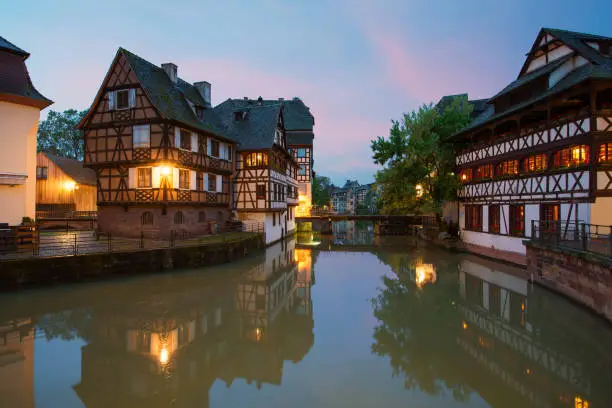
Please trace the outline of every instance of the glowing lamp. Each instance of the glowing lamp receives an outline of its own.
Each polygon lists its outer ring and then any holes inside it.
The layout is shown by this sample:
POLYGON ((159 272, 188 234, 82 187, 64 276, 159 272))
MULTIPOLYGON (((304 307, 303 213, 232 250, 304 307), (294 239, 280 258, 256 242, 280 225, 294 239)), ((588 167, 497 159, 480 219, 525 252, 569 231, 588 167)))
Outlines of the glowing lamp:
POLYGON ((164 365, 168 363, 169 359, 169 353, 168 349, 164 347, 164 348, 161 349, 159 357, 160 364, 164 365))
POLYGON ((162 166, 160 169, 161 176, 162 175, 164 176, 168 176, 172 173, 172 169, 170 167, 166 166, 162 166))
POLYGON ((64 189, 71 191, 75 189, 76 185, 77 184, 73 181, 66 181, 64 184, 64 189))
POLYGON ((461 180, 464 181, 468 180, 467 179, 467 175, 466 174, 462 174, 461 176, 461 180))
POLYGON ((419 198, 423 196, 423 186, 421 184, 417 184, 415 187, 416 191, 416 197, 419 198))

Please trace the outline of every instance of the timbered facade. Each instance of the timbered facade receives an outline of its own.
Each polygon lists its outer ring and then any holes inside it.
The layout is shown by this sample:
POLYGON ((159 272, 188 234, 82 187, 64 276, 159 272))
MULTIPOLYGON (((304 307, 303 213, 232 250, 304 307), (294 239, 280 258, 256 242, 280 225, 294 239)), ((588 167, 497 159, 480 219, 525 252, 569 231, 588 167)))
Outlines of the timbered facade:
POLYGON ((517 79, 488 101, 488 108, 452 139, 458 147, 456 162, 461 185, 459 190, 460 210, 459 218, 464 242, 489 248, 524 254, 523 238, 531 236, 531 222, 535 220, 556 221, 566 229, 578 222, 607 225, 612 224, 612 93, 612 38, 551 29, 542 29, 530 51, 517 79))
POLYGON ((223 122, 229 134, 238 142, 233 200, 233 206, 238 214, 238 219, 244 223, 254 222, 265 223, 266 243, 271 243, 283 238, 295 229, 295 209, 298 203, 297 163, 288 151, 284 117, 284 108, 282 104, 264 104, 262 100, 256 101, 247 107, 238 106, 230 99, 216 107, 215 111, 223 122))
POLYGON ((84 130, 85 146, 85 164, 96 172, 99 228, 103 231, 124 236, 139 235, 142 231, 166 237, 172 231, 198 234, 210 232, 231 217, 232 176, 235 166, 235 142, 227 136, 211 106, 209 82, 188 83, 177 76, 177 65, 168 62, 159 67, 120 47, 88 113, 78 127, 84 130))

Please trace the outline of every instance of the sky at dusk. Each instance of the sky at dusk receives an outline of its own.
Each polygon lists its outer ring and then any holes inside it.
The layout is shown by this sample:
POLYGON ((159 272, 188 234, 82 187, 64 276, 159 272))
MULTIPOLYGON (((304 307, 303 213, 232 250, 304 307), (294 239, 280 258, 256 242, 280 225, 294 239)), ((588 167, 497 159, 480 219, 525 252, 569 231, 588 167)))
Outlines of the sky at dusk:
POLYGON ((372 162, 369 141, 377 136, 387 136, 391 121, 424 103, 435 102, 443 95, 468 92, 470 98, 486 98, 516 78, 524 57, 542 26, 612 36, 612 1, 566 0, 418 0, 293 0, 159 1, 153 0, 55 1, 0 0, 0 35, 32 54, 27 63, 34 83, 38 90, 56 102, 48 109, 89 108, 119 45, 158 65, 173 61, 178 67, 180 77, 190 82, 206 80, 212 84, 212 98, 215 105, 230 97, 302 98, 315 117, 315 170, 340 185, 348 178, 370 183, 377 168, 372 162))

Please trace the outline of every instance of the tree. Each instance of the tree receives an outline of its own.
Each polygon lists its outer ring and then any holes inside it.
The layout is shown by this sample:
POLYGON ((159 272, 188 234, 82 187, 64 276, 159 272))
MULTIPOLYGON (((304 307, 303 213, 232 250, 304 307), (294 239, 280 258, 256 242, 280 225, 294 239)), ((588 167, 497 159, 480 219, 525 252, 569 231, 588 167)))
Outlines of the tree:
POLYGON ((444 201, 456 199, 457 179, 453 172, 455 165, 455 156, 453 146, 447 142, 450 137, 468 124, 472 108, 465 96, 456 98, 444 108, 437 108, 431 104, 422 106, 417 110, 404 115, 401 121, 393 121, 388 138, 379 137, 371 142, 374 162, 384 167, 376 173, 376 182, 381 193, 379 198, 381 210, 385 213, 432 213, 440 214, 444 201), (418 185, 422 190, 422 195, 417 196, 418 185))
POLYGON ((38 152, 46 152, 66 157, 83 160, 84 151, 83 132, 75 127, 85 115, 88 111, 78 111, 74 109, 68 109, 63 112, 49 111, 47 119, 40 122, 38 129, 37 148, 38 152))
POLYGON ((333 185, 331 181, 328 177, 318 175, 313 178, 312 187, 312 204, 319 206, 330 205, 330 190, 333 185))

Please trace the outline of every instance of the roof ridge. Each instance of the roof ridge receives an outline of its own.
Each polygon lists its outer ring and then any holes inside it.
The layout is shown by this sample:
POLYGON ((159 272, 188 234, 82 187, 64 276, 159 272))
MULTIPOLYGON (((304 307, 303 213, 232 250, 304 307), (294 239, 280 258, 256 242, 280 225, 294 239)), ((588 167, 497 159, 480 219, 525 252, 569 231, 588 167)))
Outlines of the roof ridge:
POLYGON ((586 37, 594 39, 608 40, 612 40, 612 37, 604 36, 597 34, 592 34, 581 32, 563 29, 543 27, 542 30, 545 31, 550 32, 552 35, 552 32, 556 32, 561 33, 570 34, 575 36, 586 37))
POLYGON ((19 55, 23 55, 26 58, 28 58, 30 54, 26 51, 17 46, 5 38, 1 36, 0 37, 0 48, 19 55))

